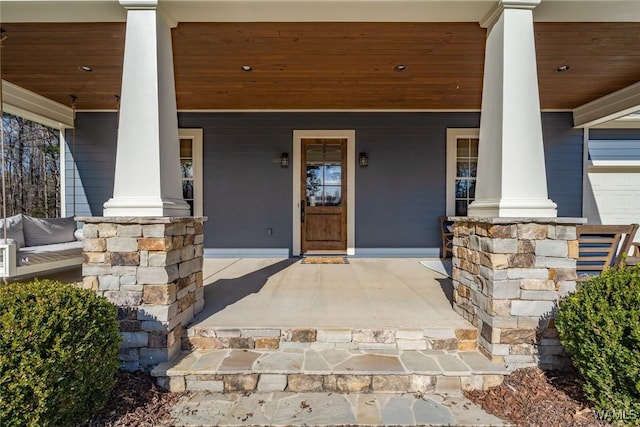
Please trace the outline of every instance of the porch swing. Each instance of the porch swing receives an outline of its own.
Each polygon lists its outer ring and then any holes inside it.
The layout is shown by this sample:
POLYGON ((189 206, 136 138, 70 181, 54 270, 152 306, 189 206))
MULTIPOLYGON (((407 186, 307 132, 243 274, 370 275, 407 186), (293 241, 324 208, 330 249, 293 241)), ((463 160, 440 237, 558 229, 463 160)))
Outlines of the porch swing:
MULTIPOLYGON (((5 283, 16 278, 24 276, 32 276, 82 264, 82 242, 77 238, 76 223, 73 217, 65 218, 37 218, 22 214, 7 217, 6 190, 4 128, 4 122, 0 127, 0 166, 2 170, 1 184, 2 198, 2 217, 0 224, 2 234, 0 238, 0 277, 5 283)), ((0 118, 4 118, 3 93, 2 80, 0 75, 0 118)), ((6 36, 3 32, 0 36, 0 52, 6 36)), ((72 98, 73 118, 75 122, 75 99, 72 98)), ((75 145, 75 128, 73 134, 73 145, 75 145)))

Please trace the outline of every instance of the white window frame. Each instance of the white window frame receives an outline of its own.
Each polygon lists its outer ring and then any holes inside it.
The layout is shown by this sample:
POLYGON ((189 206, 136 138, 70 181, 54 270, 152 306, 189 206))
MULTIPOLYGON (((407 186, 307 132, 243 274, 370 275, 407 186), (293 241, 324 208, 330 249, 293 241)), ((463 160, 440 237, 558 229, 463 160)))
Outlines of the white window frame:
POLYGON ((480 128, 447 128, 446 147, 446 215, 451 216, 455 215, 455 191, 456 169, 457 147, 457 139, 479 139, 480 128))
POLYGON ((187 128, 181 128, 178 130, 179 140, 184 139, 191 139, 192 143, 192 147, 194 175, 193 179, 194 187, 194 216, 203 216, 203 129, 187 128))

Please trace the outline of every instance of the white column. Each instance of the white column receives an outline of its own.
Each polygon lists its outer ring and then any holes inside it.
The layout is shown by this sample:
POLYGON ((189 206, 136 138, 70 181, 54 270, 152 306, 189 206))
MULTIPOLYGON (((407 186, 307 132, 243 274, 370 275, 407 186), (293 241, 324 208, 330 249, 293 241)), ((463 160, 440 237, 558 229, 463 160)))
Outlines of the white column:
POLYGON ((189 216, 189 205, 182 199, 179 160, 178 132, 171 33, 170 26, 157 11, 158 0, 119 0, 120 4, 127 9, 127 17, 120 114, 117 145, 114 196, 104 204, 104 216, 189 216))
POLYGON ((469 216, 486 217, 557 217, 556 205, 548 198, 538 85, 532 11, 541 0, 501 0, 496 11, 489 18, 485 57, 478 167, 475 200, 469 207, 469 216))

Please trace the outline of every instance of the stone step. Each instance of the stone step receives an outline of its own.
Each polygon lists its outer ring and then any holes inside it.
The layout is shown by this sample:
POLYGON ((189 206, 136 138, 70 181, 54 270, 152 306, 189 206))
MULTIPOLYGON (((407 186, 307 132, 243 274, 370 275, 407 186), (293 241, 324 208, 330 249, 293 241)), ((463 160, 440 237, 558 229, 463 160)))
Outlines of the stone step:
POLYGON ((477 351, 413 350, 384 349, 379 350, 290 348, 277 351, 271 350, 224 349, 214 350, 195 350, 190 353, 184 353, 178 360, 160 364, 152 372, 159 385, 174 392, 204 390, 215 392, 245 392, 262 391, 363 393, 414 392, 459 393, 463 390, 485 389, 501 383, 504 375, 510 373, 504 365, 492 363, 477 351))
POLYGON ((317 350, 336 349, 365 350, 428 350, 471 351, 477 349, 478 330, 470 324, 466 326, 432 327, 404 329, 392 328, 368 329, 336 328, 202 328, 195 326, 189 328, 182 342, 182 350, 244 349, 267 350, 294 349, 313 349, 317 350))

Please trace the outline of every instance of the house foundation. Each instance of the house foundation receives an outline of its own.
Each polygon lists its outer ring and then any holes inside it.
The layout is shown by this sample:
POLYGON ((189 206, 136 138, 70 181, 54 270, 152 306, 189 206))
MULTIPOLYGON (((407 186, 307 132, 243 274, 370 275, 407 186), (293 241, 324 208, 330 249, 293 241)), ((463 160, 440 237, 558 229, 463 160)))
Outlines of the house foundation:
POLYGON ((566 367, 569 360, 560 343, 557 329, 554 325, 554 315, 558 300, 576 288, 576 264, 578 256, 578 244, 575 225, 586 222, 581 218, 500 218, 454 217, 453 264, 454 310, 478 328, 479 334, 479 349, 495 362, 503 362, 513 368, 536 365, 544 369, 556 369, 566 367))
POLYGON ((149 369, 162 362, 170 361, 179 355, 180 351, 183 329, 204 306, 203 275, 202 271, 204 247, 203 228, 204 217, 77 217, 77 221, 83 222, 83 287, 94 291, 118 306, 121 338, 120 355, 121 369, 130 370, 149 369))

